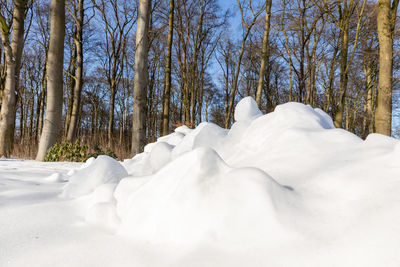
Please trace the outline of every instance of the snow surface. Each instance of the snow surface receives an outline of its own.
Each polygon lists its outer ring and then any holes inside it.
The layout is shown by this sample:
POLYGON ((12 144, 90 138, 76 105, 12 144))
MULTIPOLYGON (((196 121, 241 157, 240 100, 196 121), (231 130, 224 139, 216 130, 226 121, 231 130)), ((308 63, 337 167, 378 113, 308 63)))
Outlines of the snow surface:
POLYGON ((183 126, 145 147, 145 152, 121 163, 105 156, 90 159, 85 164, 71 163, 41 163, 32 161, 0 160, 0 266, 233 266, 400 266, 400 148, 399 140, 372 133, 365 141, 342 129, 334 128, 331 118, 321 110, 297 103, 289 103, 278 106, 273 113, 262 115, 253 99, 249 97, 239 102, 234 113, 235 123, 229 131, 211 123, 202 123, 193 130, 183 126))

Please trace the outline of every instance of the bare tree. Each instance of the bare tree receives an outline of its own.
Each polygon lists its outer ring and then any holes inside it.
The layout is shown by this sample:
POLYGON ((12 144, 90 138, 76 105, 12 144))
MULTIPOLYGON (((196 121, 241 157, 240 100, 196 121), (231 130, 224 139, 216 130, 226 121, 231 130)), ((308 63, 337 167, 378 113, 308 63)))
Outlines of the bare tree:
POLYGON ((334 118, 334 125, 337 127, 342 127, 343 117, 345 109, 346 97, 348 82, 348 74, 349 66, 351 65, 358 42, 359 32, 363 16, 366 0, 363 0, 362 4, 360 9, 358 9, 359 1, 350 0, 346 0, 338 5, 339 18, 337 19, 331 16, 340 30, 341 39, 340 56, 340 84, 339 101, 334 118), (350 21, 353 15, 357 10, 357 22, 355 38, 353 48, 349 58, 348 52, 349 44, 349 27, 350 21))
POLYGON ((375 114, 375 120, 376 132, 382 134, 389 136, 391 135, 392 107, 392 84, 393 80, 392 76, 393 70, 393 42, 394 30, 396 22, 397 11, 399 0, 379 0, 378 3, 377 28, 379 39, 379 85, 377 99, 377 104, 375 114))
POLYGON ((63 87, 63 66, 64 48, 65 26, 65 0, 51 0, 50 13, 50 34, 49 47, 47 61, 47 100, 45 118, 43 129, 40 139, 39 148, 36 160, 43 161, 45 158, 47 151, 61 136, 62 107, 63 87))
POLYGON ((167 135, 169 132, 169 125, 170 109, 171 87, 171 70, 172 48, 173 35, 174 11, 174 0, 170 0, 169 12, 168 29, 169 29, 168 34, 167 46, 166 65, 165 80, 165 84, 163 98, 162 124, 162 135, 167 135))
POLYGON ((148 35, 150 14, 151 0, 140 0, 137 25, 136 36, 135 70, 134 91, 133 116, 132 154, 136 154, 142 152, 146 141, 146 91, 148 79, 148 72, 147 68, 148 58, 148 35))
POLYGON ((12 41, 10 46, 9 39, 10 29, 3 15, 0 13, 0 20, 2 43, 5 54, 6 70, 5 83, 0 117, 0 156, 9 156, 12 151, 12 141, 14 134, 15 98, 15 94, 18 83, 22 52, 24 44, 24 29, 25 11, 27 3, 25 0, 15 0, 14 3, 12 34, 12 41))
POLYGON ((263 12, 263 8, 257 9, 259 10, 254 10, 252 6, 250 0, 250 9, 253 16, 249 24, 247 23, 245 18, 244 9, 240 0, 237 1, 240 11, 242 23, 243 34, 241 44, 241 46, 236 64, 235 72, 232 91, 230 97, 228 106, 226 114, 225 124, 225 128, 228 128, 231 121, 231 115, 233 110, 236 94, 238 88, 238 84, 241 65, 242 58, 245 51, 245 47, 246 41, 249 35, 252 28, 255 24, 259 15, 263 12))
POLYGON ((67 141, 73 141, 76 135, 79 114, 80 108, 80 102, 83 80, 83 38, 84 12, 84 0, 78 0, 77 7, 75 1, 72 2, 72 9, 74 9, 69 11, 74 20, 75 28, 73 39, 75 48, 76 58, 75 76, 73 77, 74 81, 73 98, 71 114, 70 120, 70 124, 68 128, 67 137, 67 141))
POLYGON ((264 76, 266 65, 269 61, 268 52, 269 39, 270 23, 271 12, 272 0, 265 0, 266 7, 265 22, 262 46, 261 62, 258 81, 256 95, 256 101, 259 107, 261 107, 261 102, 262 90, 264 82, 264 76))
POLYGON ((104 62, 107 79, 110 91, 110 107, 108 127, 108 147, 111 148, 113 143, 115 101, 118 86, 122 76, 124 67, 123 56, 126 50, 128 35, 133 26, 136 21, 134 15, 135 8, 132 8, 130 3, 125 0, 122 1, 114 0, 107 1, 103 0, 91 0, 95 7, 100 13, 105 28, 106 34, 105 46, 106 58, 104 62))

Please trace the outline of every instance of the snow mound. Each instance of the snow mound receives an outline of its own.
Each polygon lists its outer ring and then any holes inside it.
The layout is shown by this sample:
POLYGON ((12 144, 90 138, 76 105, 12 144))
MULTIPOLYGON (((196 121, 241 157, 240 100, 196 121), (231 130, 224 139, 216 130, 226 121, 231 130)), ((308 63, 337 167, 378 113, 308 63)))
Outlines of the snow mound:
POLYGON ((83 166, 80 167, 80 169, 83 169, 88 167, 97 159, 93 157, 89 157, 91 158, 87 159, 85 163, 81 165, 83 166))
POLYGON ((151 167, 153 172, 156 172, 169 162, 170 162, 171 158, 171 154, 173 147, 173 146, 165 142, 157 142, 151 151, 150 154, 149 158, 151 167))
POLYGON ((239 122, 244 121, 251 121, 258 117, 262 115, 262 114, 257 105, 257 104, 252 97, 245 97, 237 104, 235 109, 234 116, 235 121, 239 122))
POLYGON ((333 121, 326 113, 319 109, 314 109, 310 106, 299 103, 293 102, 289 102, 289 103, 278 105, 273 112, 266 115, 262 118, 265 127, 269 126, 268 127, 272 129, 281 130, 289 128, 298 128, 312 130, 330 129, 334 129, 333 121))
POLYGON ((117 161, 109 156, 101 155, 95 159, 91 160, 90 164, 86 164, 89 165, 75 172, 69 179, 69 181, 65 187, 63 192, 63 196, 68 197, 78 197, 89 194, 95 190, 99 186, 103 184, 110 183, 118 183, 121 178, 128 176, 126 169, 117 161))
POLYGON ((215 149, 221 148, 228 132, 228 130, 224 129, 213 123, 203 122, 194 130, 190 129, 186 126, 182 126, 177 128, 174 133, 159 138, 157 142, 146 145, 143 153, 137 155, 133 158, 124 161, 123 164, 130 176, 144 176, 153 174, 169 162, 183 154, 199 147, 211 147, 215 149))
MULTIPOLYGON (((239 266, 249 265, 254 266, 297 266, 298 261, 303 266, 325 266, 328 258, 332 266, 398 266, 399 261, 391 265, 382 264, 382 259, 395 259, 400 248, 400 218, 398 211, 400 200, 400 142, 395 139, 372 133, 365 141, 351 133, 334 127, 332 119, 323 111, 298 103, 287 103, 276 107, 274 112, 262 116, 253 98, 245 98, 236 105, 235 122, 229 131, 206 121, 194 129, 184 126, 146 146, 144 152, 121 164, 109 158, 97 159, 72 175, 64 193, 73 197, 91 193, 89 209, 86 215, 86 222, 112 229, 120 235, 156 248, 169 247, 191 260, 191 254, 206 247, 219 257, 219 251, 233 261, 236 256, 244 261, 239 266)), ((199 266, 231 266, 224 257, 219 264, 199 264, 199 266)), ((195 253, 194 257, 207 258, 207 253, 203 256, 195 253)), ((165 265, 186 266, 191 264, 176 265, 172 263, 165 265)))
POLYGON ((258 168, 230 168, 213 149, 204 147, 195 149, 178 158, 151 177, 140 186, 136 186, 137 182, 135 178, 131 177, 123 179, 116 189, 115 196, 117 200, 117 213, 122 222, 118 233, 143 241, 163 244, 193 246, 202 242, 233 242, 238 244, 247 240, 256 240, 259 234, 276 236, 283 230, 277 218, 276 207, 288 201, 283 196, 292 193, 258 168), (255 231, 247 231, 250 224, 255 231))
POLYGON ((215 124, 206 122, 198 124, 198 127, 186 135, 179 144, 176 145, 172 152, 173 159, 184 153, 200 147, 207 147, 218 148, 222 143, 227 133, 227 130, 222 128, 215 124))
POLYGON ((57 183, 61 183, 66 181, 61 173, 54 173, 49 176, 47 177, 46 178, 47 181, 57 183))

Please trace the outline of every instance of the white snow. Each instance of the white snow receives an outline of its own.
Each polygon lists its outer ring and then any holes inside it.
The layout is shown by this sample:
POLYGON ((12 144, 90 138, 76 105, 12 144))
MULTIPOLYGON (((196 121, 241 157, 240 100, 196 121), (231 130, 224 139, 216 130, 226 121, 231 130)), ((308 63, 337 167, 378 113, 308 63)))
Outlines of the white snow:
POLYGON ((117 161, 109 156, 102 155, 94 159, 90 158, 83 166, 84 167, 74 173, 69 177, 69 181, 65 188, 64 187, 63 195, 67 197, 77 197, 81 196, 86 195, 94 191, 97 187, 107 183, 118 183, 120 179, 127 176, 128 174, 124 167, 117 161))
POLYGON ((278 106, 273 113, 262 115, 253 99, 248 96, 238 103, 234 114, 235 122, 229 131, 210 123, 202 123, 194 130, 184 126, 146 146, 145 152, 121 163, 103 155, 84 164, 4 160, 0 162, 0 266, 229 266, 400 266, 400 143, 397 139, 371 133, 365 141, 342 129, 334 128, 331 118, 321 110, 297 103, 289 103, 278 106))
POLYGON ((258 117, 262 115, 261 111, 258 108, 257 104, 252 97, 248 96, 248 97, 243 98, 237 105, 235 109, 234 116, 234 118, 236 122, 240 122, 251 121, 258 117))

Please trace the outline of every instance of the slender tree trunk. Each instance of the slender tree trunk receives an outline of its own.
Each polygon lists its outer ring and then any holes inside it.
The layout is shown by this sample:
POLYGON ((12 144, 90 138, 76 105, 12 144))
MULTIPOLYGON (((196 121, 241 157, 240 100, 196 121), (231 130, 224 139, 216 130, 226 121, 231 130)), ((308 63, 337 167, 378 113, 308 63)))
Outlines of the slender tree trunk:
POLYGON ((33 132, 34 118, 34 109, 35 107, 34 102, 35 104, 33 96, 30 101, 30 109, 29 126, 29 141, 32 141, 33 132))
POLYGON ((373 125, 373 96, 374 86, 372 76, 372 69, 370 60, 367 61, 364 67, 365 85, 366 90, 365 91, 365 102, 364 109, 365 113, 363 125, 363 131, 364 129, 363 136, 365 137, 369 134, 374 132, 373 125))
POLYGON ((370 90, 368 93, 368 100, 367 111, 370 117, 369 125, 369 133, 374 133, 375 131, 375 123, 374 125, 375 120, 374 109, 376 104, 375 103, 376 101, 375 96, 376 86, 376 82, 374 82, 369 90, 370 90))
POLYGON ((341 127, 343 120, 343 114, 345 107, 345 102, 347 91, 348 75, 348 71, 353 59, 357 46, 364 9, 366 5, 366 0, 363 0, 362 5, 360 12, 356 12, 358 17, 354 42, 352 51, 348 59, 349 32, 349 24, 352 16, 356 8, 357 3, 352 0, 349 3, 347 0, 342 2, 344 3, 343 10, 339 8, 340 23, 341 43, 340 72, 340 82, 339 101, 335 116, 334 123, 335 127, 341 127))
POLYGON ((345 103, 346 95, 348 80, 348 74, 346 70, 348 62, 347 58, 348 56, 348 46, 349 38, 348 40, 349 28, 349 21, 345 19, 342 24, 341 35, 341 42, 340 65, 340 82, 339 101, 337 109, 335 115, 334 124, 336 128, 342 127, 344 108, 345 110, 345 103))
POLYGON ((99 140, 99 133, 100 135, 99 126, 99 108, 97 102, 94 106, 95 118, 94 116, 95 129, 94 140, 94 144, 98 144, 99 140))
POLYGON ((39 142, 43 129, 44 121, 44 117, 46 102, 47 89, 47 79, 45 79, 46 83, 45 81, 44 85, 45 83, 45 87, 42 87, 41 101, 40 106, 40 119, 38 129, 38 139, 37 139, 39 142))
POLYGON ((329 111, 329 107, 334 106, 333 96, 333 88, 335 76, 335 72, 336 60, 337 56, 336 56, 339 49, 339 48, 338 44, 334 49, 333 57, 331 61, 329 72, 328 85, 326 89, 325 96, 325 104, 324 106, 325 112, 332 114, 333 114, 332 109, 330 113, 329 111))
MULTIPOLYGON (((75 79, 76 73, 76 65, 77 53, 76 49, 73 49, 73 51, 70 55, 70 62, 68 70, 69 74, 70 72, 69 79, 69 86, 68 90, 69 90, 67 103, 67 107, 64 126, 65 135, 67 137, 71 119, 72 108, 74 99, 74 90, 76 83, 75 79)), ((75 31, 74 36, 76 33, 75 31)))
POLYGON ((195 123, 196 108, 197 102, 197 97, 199 89, 197 81, 199 80, 198 73, 198 59, 202 41, 202 35, 204 15, 204 7, 205 1, 201 1, 200 5, 200 9, 199 20, 196 31, 196 37, 194 45, 194 52, 193 61, 191 64, 191 88, 190 111, 190 122, 192 127, 194 127, 195 123))
POLYGON ((398 4, 400 0, 394 0, 391 6, 391 0, 379 0, 378 5, 377 26, 379 41, 379 84, 377 98, 377 104, 375 112, 375 122, 376 132, 384 135, 391 136, 392 106, 392 102, 393 58, 393 38, 398 4))
POLYGON ((24 122, 25 120, 25 112, 24 108, 23 101, 22 97, 18 97, 18 93, 15 101, 16 103, 15 107, 16 105, 17 107, 19 103, 20 109, 20 123, 19 121, 20 127, 20 139, 23 139, 25 135, 25 126, 26 126, 24 122))
POLYGON ((288 62, 289 78, 288 76, 289 82, 289 100, 290 102, 293 101, 293 91, 292 74, 292 59, 290 50, 289 45, 289 43, 287 35, 285 28, 283 31, 285 38, 285 47, 288 57, 288 62))
POLYGON ((233 86, 229 101, 229 104, 227 109, 225 123, 224 127, 228 129, 231 119, 231 115, 232 113, 235 100, 236 93, 238 88, 238 83, 240 71, 241 62, 242 60, 245 48, 245 44, 251 29, 251 27, 250 27, 248 28, 247 28, 246 32, 242 40, 240 53, 239 54, 238 60, 236 64, 235 74, 233 82, 233 86))
POLYGON ((183 80, 184 103, 184 121, 185 123, 189 121, 190 119, 190 107, 189 94, 189 90, 188 79, 189 81, 188 74, 187 54, 186 52, 187 50, 186 45, 183 50, 183 63, 184 65, 182 78, 183 80))
POLYGON ((242 38, 241 46, 236 65, 235 73, 233 83, 232 89, 227 110, 225 116, 226 114, 224 126, 226 128, 230 127, 229 126, 231 121, 231 117, 235 100, 236 94, 238 88, 238 84, 241 64, 245 48, 245 44, 248 37, 252 28, 255 24, 258 17, 262 12, 262 8, 258 13, 253 13, 253 17, 251 23, 248 25, 245 21, 243 14, 243 8, 242 8, 240 0, 237 0, 241 15, 242 24, 246 30, 245 29, 244 34, 242 38))
POLYGON ((109 117, 107 134, 108 144, 108 148, 112 149, 113 141, 114 121, 115 100, 116 90, 116 83, 114 79, 111 81, 110 100, 110 112, 109 117))
POLYGON ((228 114, 229 102, 229 77, 230 71, 230 53, 228 50, 226 55, 225 53, 225 64, 226 68, 225 83, 225 114, 228 114))
POLYGON ((65 0, 51 0, 50 15, 50 35, 48 56, 46 64, 47 64, 47 99, 45 119, 42 133, 40 138, 39 149, 35 160, 43 161, 47 153, 47 150, 58 141, 61 136, 61 132, 63 87, 63 66, 64 48, 65 26, 65 0))
POLYGON ((264 76, 265 72, 266 64, 269 63, 269 55, 268 50, 269 40, 270 22, 271 10, 272 0, 266 0, 266 8, 265 21, 263 39, 262 45, 261 62, 259 73, 258 84, 257 82, 256 101, 257 103, 259 108, 261 108, 261 103, 262 91, 264 80, 264 76))
POLYGON ((24 25, 26 1, 22 0, 14 0, 13 23, 13 29, 12 42, 10 47, 9 40, 9 36, 10 30, 6 23, 4 18, 0 15, 1 33, 3 49, 5 50, 6 72, 6 77, 4 90, 3 94, 1 111, 0 116, 0 156, 4 156, 8 157, 12 152, 12 144, 14 135, 15 107, 16 100, 15 93, 17 89, 19 76, 19 68, 20 70, 22 52, 24 44, 24 25))
MULTIPOLYGON (((233 109, 236 93, 238 86, 238 77, 239 79, 241 61, 244 53, 245 43, 245 39, 242 40, 241 50, 239 54, 239 57, 236 66, 235 74, 234 78, 232 91, 230 97, 229 103, 226 114, 225 124, 225 128, 228 128, 231 120, 231 114, 233 109)), ((247 40, 247 38, 249 31, 248 31, 246 36, 245 36, 247 40)))
POLYGON ((198 89, 199 87, 198 94, 198 106, 199 104, 198 111, 198 122, 200 123, 202 120, 203 98, 204 100, 204 78, 205 70, 207 63, 204 63, 204 54, 203 54, 201 62, 201 68, 200 77, 198 83, 198 89))
POLYGON ((170 0, 169 15, 169 28, 167 44, 166 64, 165 83, 163 98, 163 102, 162 121, 162 135, 167 135, 169 132, 169 119, 170 115, 171 81, 171 65, 172 51, 173 33, 174 11, 174 0, 170 0))
POLYGON ((141 153, 146 143, 146 100, 147 96, 146 91, 148 80, 148 72, 147 68, 148 62, 148 35, 151 0, 140 0, 137 24, 136 41, 135 66, 134 94, 133 115, 133 124, 132 147, 132 153, 135 154, 141 153))
MULTIPOLYGON (((43 67, 42 80, 42 91, 40 97, 41 98, 40 105, 40 118, 38 128, 38 133, 37 140, 39 141, 43 129, 44 121, 44 117, 46 101, 47 91, 47 64, 45 63, 43 67)), ((45 57, 45 62, 47 62, 48 54, 48 47, 46 48, 45 57)))
POLYGON ((306 90, 305 102, 307 105, 311 105, 311 100, 312 88, 311 90, 312 84, 312 79, 311 75, 314 63, 312 60, 312 57, 309 50, 309 42, 307 42, 306 51, 307 69, 307 77, 308 75, 306 90))
POLYGON ((305 47, 306 43, 305 30, 305 23, 306 25, 305 18, 305 14, 306 10, 305 6, 306 6, 305 0, 302 1, 303 4, 303 8, 301 10, 300 35, 300 63, 299 61, 300 67, 299 88, 298 102, 303 102, 303 96, 305 88, 305 47))
POLYGON ((72 110, 71 114, 69 128, 68 126, 67 140, 72 142, 76 136, 80 106, 80 101, 83 82, 83 49, 82 45, 84 12, 84 0, 79 0, 78 5, 78 13, 79 13, 76 23, 75 21, 76 33, 74 40, 75 48, 77 57, 76 58, 76 69, 73 99, 72 110))
POLYGON ((348 132, 350 129, 350 124, 351 120, 350 115, 351 114, 350 109, 350 102, 347 98, 345 101, 345 108, 346 106, 345 111, 346 116, 345 119, 345 128, 348 132))
POLYGON ((6 75, 6 62, 4 59, 4 52, 1 46, 0 47, 0 109, 1 111, 1 107, 3 95, 5 83, 6 75))
POLYGON ((35 130, 34 139, 35 141, 38 140, 39 130, 40 112, 41 110, 41 102, 42 98, 43 90, 38 94, 37 94, 36 98, 37 98, 36 112, 35 125, 35 130))

